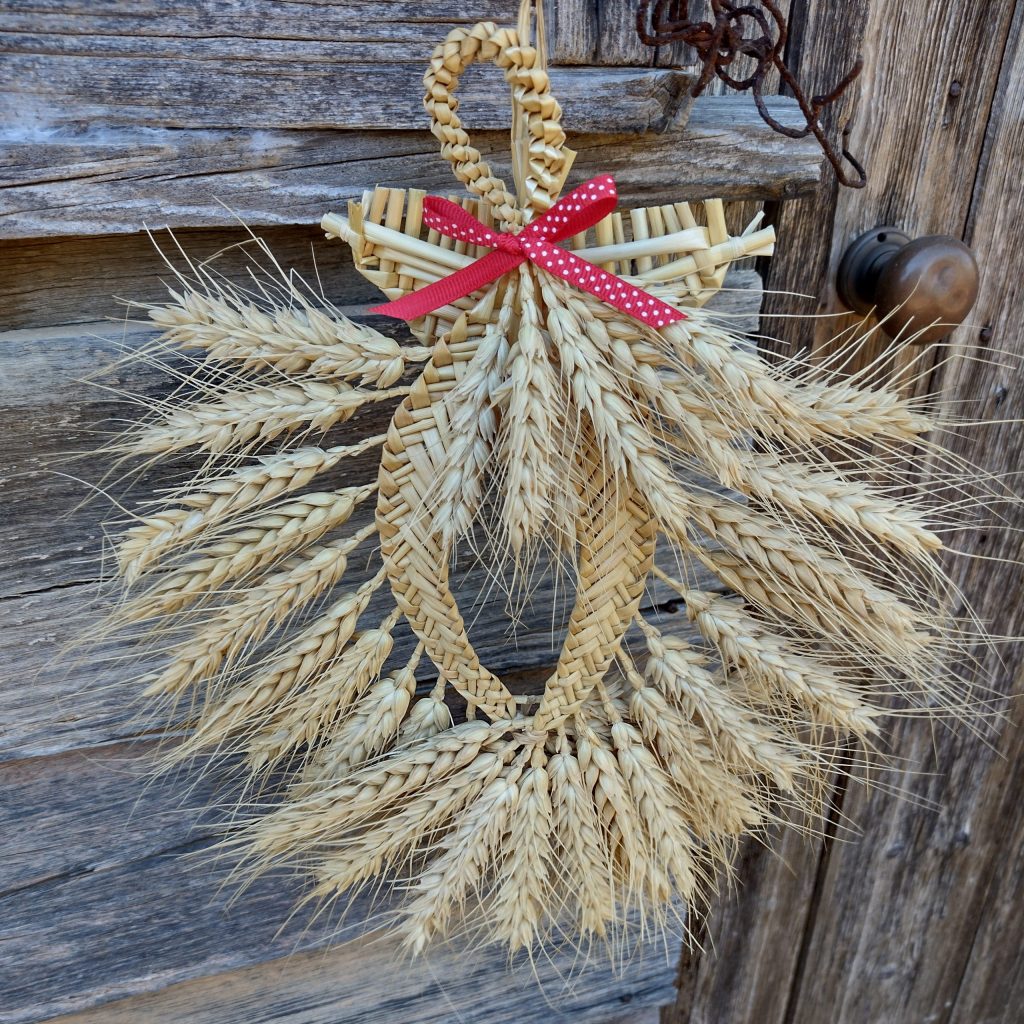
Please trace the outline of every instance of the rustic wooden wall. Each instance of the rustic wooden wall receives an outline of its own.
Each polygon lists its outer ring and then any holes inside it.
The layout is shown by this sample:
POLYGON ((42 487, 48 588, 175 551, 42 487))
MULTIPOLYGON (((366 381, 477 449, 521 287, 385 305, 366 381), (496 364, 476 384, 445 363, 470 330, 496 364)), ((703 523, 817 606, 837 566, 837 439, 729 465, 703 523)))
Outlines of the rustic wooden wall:
MULTIPOLYGON (((891 730, 890 747, 904 761, 886 783, 897 792, 841 787, 834 795, 834 814, 823 843, 808 844, 792 833, 781 837, 773 853, 752 844, 742 861, 740 897, 721 906, 706 928, 709 950, 683 958, 678 1004, 663 1015, 665 1024, 756 1021, 760 1024, 874 1024, 1008 1024, 1022 1019, 1022 811, 1018 799, 1024 753, 1018 697, 1024 684, 1021 644, 981 654, 1006 723, 986 740, 904 719, 891 730)), ((905 2, 792 0, 789 64, 810 90, 828 90, 859 52, 866 62, 862 82, 828 117, 833 131, 848 127, 850 147, 870 169, 869 187, 862 191, 840 190, 826 174, 813 199, 781 204, 773 213, 782 244, 766 268, 766 330, 780 340, 767 347, 779 351, 823 345, 850 320, 804 321, 771 317, 799 312, 841 313, 833 285, 844 246, 866 229, 890 222, 914 234, 949 233, 973 245, 982 270, 982 292, 969 322, 952 336, 965 357, 924 379, 922 389, 945 392, 974 418, 1001 421, 1024 416, 1021 375, 1011 360, 1024 354, 1022 283, 1024 264, 1024 4, 1008 0, 937 6, 924 0, 905 2), (977 346, 988 354, 1011 353, 1003 366, 982 366, 968 357, 977 346), (811 294, 802 304, 793 293, 811 294)), ((1024 603, 1019 570, 998 560, 1022 558, 1020 513, 1010 514, 1006 532, 969 530, 952 540, 958 549, 993 561, 952 560, 953 577, 996 636, 1022 634, 1024 603)), ((1021 428, 1005 422, 973 431, 954 445, 972 460, 1010 481, 1021 473, 1021 428)))
MULTIPOLYGON (((0 523, 0 821, 6 841, 0 876, 0 1022, 178 1022, 561 1021, 627 1024, 679 1023, 760 1024, 1016 1021, 1020 984, 1021 814, 1016 811, 1020 733, 1006 727, 991 750, 970 738, 900 724, 892 745, 913 763, 896 783, 940 810, 857 788, 836 794, 836 818, 823 845, 783 836, 777 857, 752 844, 741 861, 741 888, 706 925, 706 952, 647 948, 621 975, 597 965, 565 987, 569 957, 538 963, 548 1000, 527 973, 509 974, 501 955, 454 947, 411 965, 356 912, 353 940, 328 950, 329 925, 298 919, 278 933, 300 884, 292 878, 271 879, 232 904, 221 867, 209 863, 214 818, 200 810, 224 793, 215 777, 148 775, 153 736, 138 733, 131 666, 103 648, 83 662, 57 654, 93 622, 105 500, 84 501, 107 467, 93 457, 64 462, 66 453, 87 451, 125 408, 82 380, 150 335, 123 323, 114 295, 158 299, 163 268, 141 226, 172 226, 188 252, 207 256, 244 238, 236 216, 260 232, 283 263, 322 280, 330 298, 355 313, 375 297, 337 245, 328 245, 314 226, 323 211, 379 182, 446 191, 453 186, 422 121, 417 78, 430 47, 451 23, 509 16, 514 0, 336 0, 329 2, 91 0, 8 0, 0 11, 0 465, 4 513, 0 523), (840 812, 862 826, 865 838, 836 841, 840 812)), ((836 308, 826 283, 844 242, 878 220, 962 235, 978 249, 984 267, 1020 268, 1020 255, 1024 4, 993 0, 937 14, 927 2, 792 0, 792 63, 816 89, 860 48, 869 64, 862 89, 835 116, 853 119, 852 144, 873 171, 868 193, 838 194, 812 145, 773 137, 745 97, 707 96, 689 107, 684 52, 645 49, 633 35, 631 1, 558 0, 551 46, 580 174, 614 172, 626 204, 711 195, 772 203, 784 244, 764 272, 773 288, 806 292, 822 281, 819 308, 836 308)), ((989 325, 988 345, 1021 350, 1024 340, 1011 329, 1021 274, 987 273, 975 325, 957 335, 966 347, 989 325)), ((1018 583, 985 563, 963 563, 962 583, 997 631, 1020 630, 1018 583)), ((964 363, 944 380, 994 418, 1020 415, 1020 378, 964 363)), ((503 151, 504 94, 482 70, 467 77, 466 111, 487 154, 503 151)), ((538 628, 512 656, 495 632, 482 643, 499 670, 541 671, 554 659, 549 635, 538 628)), ((1020 471, 1016 433, 1009 427, 987 429, 969 452, 995 471, 1020 471)), ((116 376, 117 385, 153 396, 167 389, 165 377, 139 366, 116 376)), ((749 268, 733 278, 732 310, 758 307, 758 278, 749 268)), ((805 343, 814 332, 803 323, 767 322, 786 344, 805 343)), ((996 675, 1002 693, 1019 686, 1019 660, 1009 651, 996 675)), ((794 309, 792 297, 771 297, 767 313, 794 309)), ((224 269, 240 274, 242 261, 227 253, 224 269)), ((772 109, 792 117, 792 101, 777 99, 772 109)), ((1019 557, 1009 540, 990 553, 1019 557)), ((997 546, 975 535, 963 547, 997 546)))

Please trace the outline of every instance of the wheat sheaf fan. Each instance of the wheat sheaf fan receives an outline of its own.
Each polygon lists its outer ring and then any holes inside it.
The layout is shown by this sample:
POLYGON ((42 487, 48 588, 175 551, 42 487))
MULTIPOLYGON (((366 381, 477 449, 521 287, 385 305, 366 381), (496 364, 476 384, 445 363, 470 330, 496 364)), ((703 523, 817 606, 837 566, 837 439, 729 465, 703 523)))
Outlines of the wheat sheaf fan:
POLYGON ((514 951, 552 938, 613 942, 629 920, 654 925, 706 902, 741 839, 798 810, 815 816, 830 778, 873 750, 885 705, 965 714, 970 690, 945 664, 966 640, 941 614, 951 589, 937 558, 950 511, 929 494, 908 493, 908 450, 943 456, 925 436, 934 426, 913 401, 812 365, 769 365, 701 306, 720 288, 732 260, 773 251, 771 228, 729 237, 720 201, 616 212, 614 180, 601 175, 561 195, 572 165, 541 47, 529 44, 520 31, 487 24, 454 30, 434 52, 424 83, 432 130, 469 196, 457 202, 381 187, 322 221, 327 234, 350 245, 357 268, 391 300, 380 311, 407 320, 419 344, 404 345, 313 300, 288 276, 262 299, 201 272, 149 315, 164 332, 157 349, 192 355, 195 373, 118 448, 153 461, 193 451, 202 465, 185 487, 144 507, 117 543, 124 593, 113 618, 176 642, 145 688, 155 706, 184 708, 190 729, 169 759, 221 754, 243 762, 259 787, 284 775, 280 798, 231 833, 255 868, 298 861, 313 872, 312 897, 327 901, 388 879, 402 894, 393 918, 412 951, 469 924, 514 951), (573 607, 556 669, 534 692, 514 692, 478 656, 450 576, 453 558, 482 528, 521 578, 545 556, 568 566, 573 607), (461 125, 452 91, 473 61, 495 62, 512 88, 514 192, 490 170, 461 125), (684 641, 639 609, 652 585, 684 606, 696 640, 684 641), (378 402, 395 406, 388 428, 359 438, 359 424, 378 402), (345 444, 329 444, 331 429, 345 421, 345 444))

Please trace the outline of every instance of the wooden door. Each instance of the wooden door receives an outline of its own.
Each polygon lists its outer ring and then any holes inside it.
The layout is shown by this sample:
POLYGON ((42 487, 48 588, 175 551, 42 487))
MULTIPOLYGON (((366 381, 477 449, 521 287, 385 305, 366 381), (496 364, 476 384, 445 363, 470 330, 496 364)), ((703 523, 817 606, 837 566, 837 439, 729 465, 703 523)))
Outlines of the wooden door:
MULTIPOLYGON (((537 964, 544 993, 527 971, 509 975, 501 953, 446 949, 411 965, 365 921, 339 946, 328 928, 300 919, 279 932, 299 887, 291 878, 272 879, 231 903, 221 867, 201 859, 213 842, 217 778, 147 775, 154 739, 138 730, 128 668, 114 649, 82 661, 58 651, 89 629, 102 544, 103 500, 83 501, 110 467, 100 458, 64 459, 89 448, 125 414, 118 399, 81 381, 153 335, 129 322, 111 295, 158 301, 163 268, 141 226, 172 227, 186 251, 201 258, 243 239, 236 215, 266 239, 281 262, 322 280, 331 300, 357 311, 375 298, 338 246, 325 243, 316 225, 322 212, 376 183, 452 189, 418 106, 422 61, 452 23, 511 17, 513 0, 337 0, 330 2, 12 3, 0 10, 0 113, 6 147, 0 161, 0 405, 4 499, 0 569, 0 817, 6 842, 0 885, 0 1021, 91 1022, 411 1021, 744 1022, 1015 1021, 1022 815, 1016 813, 1018 732, 1006 726, 992 750, 968 736, 905 723, 893 730, 910 800, 854 787, 839 793, 824 844, 782 835, 773 855, 751 843, 740 860, 740 891, 724 900, 707 926, 705 952, 649 947, 620 973, 597 964, 563 987, 570 955, 537 964), (862 826, 862 838, 842 833, 842 813, 862 826)), ((983 264, 983 291, 974 319, 957 340, 1018 351, 1020 251, 1024 2, 993 1, 937 13, 925 2, 792 0, 790 63, 812 90, 827 85, 860 49, 868 66, 858 92, 835 111, 872 174, 866 192, 838 192, 813 145, 778 139, 761 123, 748 97, 707 95, 689 107, 686 53, 646 49, 634 35, 632 1, 557 0, 553 30, 554 78, 579 155, 575 173, 614 172, 627 205, 708 196, 767 204, 780 232, 779 254, 759 270, 771 288, 819 294, 818 309, 836 309, 829 283, 844 242, 880 221, 965 237, 983 264)), ((994 563, 964 563, 961 581, 996 632, 1020 631, 1017 583, 994 563)), ((990 418, 1012 417, 1021 403, 1018 376, 962 362, 936 372, 961 397, 979 399, 990 418)), ((470 105, 486 152, 505 147, 503 107, 482 76, 470 105)), ((986 428, 971 455, 995 471, 1016 471, 1019 445, 1010 427, 986 428)), ((537 672, 553 655, 542 641, 504 652, 495 635, 489 652, 500 671, 537 672)), ((138 363, 114 374, 115 387, 153 397, 168 392, 167 376, 138 363)), ((743 268, 725 300, 757 326, 759 274, 743 268)), ((804 322, 761 321, 786 346, 809 343, 818 328, 804 322)), ((1019 656, 1005 649, 1000 692, 1019 685, 1019 656)), ((1012 548, 976 534, 962 547, 1005 556, 1012 548)), ((793 311, 792 297, 768 296, 764 313, 793 311)), ((771 110, 796 120, 793 101, 778 97, 771 110)), ((219 266, 241 275, 243 261, 227 253, 219 266)))

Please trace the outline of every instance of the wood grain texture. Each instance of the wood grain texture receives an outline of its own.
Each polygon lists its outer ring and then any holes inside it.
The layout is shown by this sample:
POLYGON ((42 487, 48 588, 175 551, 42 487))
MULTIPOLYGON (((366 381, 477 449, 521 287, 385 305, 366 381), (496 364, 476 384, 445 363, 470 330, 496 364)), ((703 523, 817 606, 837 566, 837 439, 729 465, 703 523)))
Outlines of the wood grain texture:
MULTIPOLYGON (((427 131, 396 133, 176 130, 105 129, 38 137, 7 146, 0 156, 0 237, 18 238, 137 232, 142 227, 188 227, 232 225, 241 220, 251 227, 319 222, 321 215, 379 184, 446 193, 458 187, 437 152, 437 143, 427 131)), ((686 128, 646 137, 641 147, 631 135, 581 134, 583 126, 566 119, 578 155, 571 178, 575 183, 600 172, 615 174, 623 207, 707 197, 774 199, 810 192, 818 181, 822 159, 814 144, 789 142, 771 134, 747 98, 711 96, 697 102, 686 128)), ((491 131, 480 135, 478 147, 500 167, 507 162, 508 138, 491 131)), ((792 116, 793 101, 776 100, 771 107, 780 117, 792 116)))
MULTIPOLYGON (((60 54, 32 52, 9 40, 0 70, 0 116, 15 137, 58 131, 91 122, 110 127, 403 130, 423 127, 422 86, 424 60, 353 63, 309 60, 304 40, 234 61, 194 40, 182 41, 192 55, 143 50, 138 56, 96 54, 94 37, 87 37, 78 45, 63 46, 60 54)), ((551 68, 551 88, 562 104, 566 123, 581 131, 659 131, 675 121, 687 99, 691 75, 672 69, 592 68, 551 68)), ((458 90, 467 125, 481 130, 509 127, 512 118, 506 89, 484 75, 468 77, 458 90)))
MULTIPOLYGON (((786 319, 794 313, 809 314, 825 312, 818 299, 820 293, 828 293, 836 205, 840 188, 828 167, 813 195, 800 203, 768 206, 768 219, 774 223, 781 242, 778 254, 762 266, 769 294, 765 300, 766 331, 774 340, 764 342, 765 351, 787 354, 810 346, 816 328, 805 319, 786 319)), ((790 37, 786 52, 787 63, 808 95, 830 90, 863 50, 869 15, 873 9, 880 19, 887 5, 872 4, 870 0, 849 0, 841 5, 815 3, 810 0, 793 0, 790 11, 790 37)), ((889 111, 889 98, 871 92, 863 75, 841 100, 823 112, 822 122, 831 139, 841 138, 843 130, 859 130, 858 113, 862 97, 877 96, 878 103, 889 111)), ((858 132, 848 142, 852 151, 871 169, 870 156, 862 147, 871 137, 858 132)), ((893 157, 892 151, 877 150, 878 161, 893 157)))
MULTIPOLYGON (((824 873, 818 911, 807 940, 807 961, 791 1011, 794 1024, 811 1024, 827 1013, 837 1021, 891 1020, 1009 1022, 1019 1018, 1019 996, 1024 967, 1019 914, 1008 917, 1008 906, 1019 906, 1020 789, 1024 782, 1024 739, 1017 700, 1002 699, 995 706, 1009 716, 988 740, 908 721, 893 732, 892 747, 907 764, 889 782, 905 791, 907 799, 862 791, 848 793, 842 810, 865 831, 859 843, 835 845, 824 873)), ((1022 471, 1019 419, 1024 415, 1024 387, 1014 363, 988 367, 972 358, 979 339, 977 324, 991 324, 990 348, 1018 361, 1024 354, 1019 315, 1023 298, 1024 255, 1016 239, 1024 221, 1024 204, 1019 187, 1024 135, 1020 114, 1024 93, 1024 6, 1018 4, 1004 57, 1006 5, 992 5, 986 27, 993 35, 977 38, 977 45, 990 47, 988 60, 955 63, 964 39, 949 43, 950 76, 964 75, 963 103, 971 105, 995 96, 982 151, 977 116, 946 109, 942 115, 967 152, 946 151, 954 190, 937 203, 940 171, 930 171, 937 156, 922 154, 924 173, 934 173, 931 202, 918 184, 903 184, 913 227, 922 232, 966 228, 982 269, 982 289, 971 325, 955 336, 961 356, 930 383, 975 418, 1000 422, 953 437, 955 450, 1010 484, 1022 471), (970 147, 982 158, 976 184, 970 172, 970 147), (1003 59, 998 85, 992 75, 1003 59)), ((1019 508, 1009 510, 1005 524, 960 531, 951 545, 968 556, 950 560, 953 577, 975 612, 996 636, 1020 636, 1024 630, 1024 597, 1019 569, 999 561, 1024 557, 1020 533, 1024 518, 1019 508)), ((1024 685, 1024 651, 1019 643, 971 653, 980 660, 978 677, 1003 698, 1019 696, 1024 685)), ((933 122, 931 138, 921 140, 930 153, 952 143, 933 122)), ((886 164, 887 195, 898 190, 890 164, 886 164)), ((923 102, 937 119, 936 94, 924 94, 923 102)), ((948 26, 969 34, 970 24, 948 26)))
POLYGON ((667 949, 646 948, 621 975, 598 963, 586 969, 568 987, 560 976, 572 970, 571 954, 537 962, 538 980, 527 969, 510 972, 501 949, 472 949, 456 941, 410 963, 393 940, 375 932, 370 900, 360 900, 343 923, 338 916, 314 921, 309 913, 288 919, 302 883, 282 874, 262 880, 235 902, 237 884, 227 878, 230 862, 213 856, 216 812, 198 810, 228 796, 223 777, 197 771, 151 777, 151 744, 118 745, 11 765, 3 771, 0 826, 14 838, 0 876, 0 906, 5 924, 0 954, 0 1014, 5 1022, 32 1022, 93 1007, 81 1020, 236 1022, 291 1020, 337 1024, 380 1021, 447 1021, 457 1006, 458 1020, 494 1024, 519 1020, 625 1023, 641 1008, 660 1004, 672 995, 667 949), (351 940, 326 952, 325 943, 341 937, 351 940))
MULTIPOLYGON (((888 746, 899 759, 896 773, 884 781, 901 795, 850 787, 835 794, 845 823, 861 828, 863 835, 840 835, 819 848, 803 847, 788 879, 781 864, 760 856, 740 869, 741 894, 735 907, 722 907, 708 931, 714 954, 683 957, 679 1003, 662 1017, 666 1023, 753 1020, 786 1024, 1016 1020, 1022 957, 1007 911, 1021 882, 1015 855, 1019 812, 1008 807, 1004 796, 1021 784, 1008 766, 1020 761, 1020 735, 1010 718, 992 752, 971 737, 904 721, 891 730, 888 746)), ((913 233, 962 232, 972 206, 988 211, 979 256, 982 268, 999 266, 961 339, 965 349, 978 341, 977 324, 992 323, 1001 336, 990 343, 1020 351, 1019 332, 1008 338, 1009 322, 1021 305, 1018 237, 1024 218, 1019 189, 1021 69, 1014 35, 997 85, 1012 5, 992 4, 937 16, 926 4, 902 5, 794 3, 794 37, 789 62, 812 89, 823 89, 863 46, 867 69, 858 101, 851 97, 833 115, 832 128, 851 122, 853 152, 865 158, 872 181, 864 192, 838 191, 827 170, 817 196, 775 209, 780 251, 767 268, 770 288, 814 294, 809 304, 783 294, 767 296, 765 330, 781 338, 781 352, 822 343, 848 321, 774 321, 769 314, 837 310, 832 277, 842 249, 861 231, 879 223, 896 223, 913 233), (987 136, 984 131, 994 96, 996 101, 987 136), (948 92, 953 81, 961 83, 958 98, 948 92)), ((956 561, 958 583, 998 634, 1021 633, 1019 578, 994 563, 978 563, 966 570, 956 561)), ((956 398, 983 403, 969 408, 982 419, 1020 416, 1019 393, 996 371, 971 370, 967 361, 942 382, 956 398)), ((1004 427, 1001 438, 990 428, 973 432, 960 451, 996 473, 1019 473, 1019 427, 1004 427)), ((993 657, 984 666, 1001 694, 1020 690, 1018 652, 1001 668, 993 657)), ((986 553, 992 542, 977 533, 962 545, 986 553)), ((997 553, 1020 559, 1019 543, 1009 538, 997 553)))
MULTIPOLYGON (((850 129, 849 146, 870 171, 865 190, 839 189, 831 173, 824 173, 817 196, 803 204, 784 204, 776 216, 780 257, 772 259, 765 286, 770 290, 810 295, 799 311, 809 313, 842 313, 835 289, 835 276, 844 249, 855 237, 878 224, 894 224, 913 237, 929 234, 963 235, 1014 3, 992 0, 951 10, 938 17, 923 0, 899 8, 858 0, 844 5, 806 4, 797 22, 797 76, 809 91, 829 87, 839 68, 849 67, 858 49, 863 51, 865 70, 857 84, 827 118, 833 137, 845 126, 850 129)), ((817 321, 768 321, 767 328, 779 337, 778 352, 825 345, 832 336, 854 324, 854 317, 817 321)), ((765 315, 793 311, 793 299, 782 294, 768 297, 765 315)), ((868 346, 863 359, 873 359, 879 348, 868 346)))
MULTIPOLYGON (((60 0, 42 4, 14 2, 0 13, 0 117, 10 135, 36 135, 82 124, 187 128, 349 128, 395 130, 422 126, 422 77, 424 64, 452 27, 488 20, 509 24, 515 20, 515 5, 482 0, 456 5, 434 2, 345 0, 282 5, 264 0, 234 0, 230 2, 89 4, 60 0)), ((656 130, 678 119, 688 106, 689 72, 607 66, 553 70, 553 86, 576 130, 656 130)), ((460 93, 470 112, 468 122, 480 129, 508 126, 510 118, 507 94, 495 70, 469 75, 460 93)), ((587 31, 555 18, 553 48, 570 63, 622 64, 614 54, 582 53, 587 31)), ((599 32, 596 10, 585 19, 599 32)))

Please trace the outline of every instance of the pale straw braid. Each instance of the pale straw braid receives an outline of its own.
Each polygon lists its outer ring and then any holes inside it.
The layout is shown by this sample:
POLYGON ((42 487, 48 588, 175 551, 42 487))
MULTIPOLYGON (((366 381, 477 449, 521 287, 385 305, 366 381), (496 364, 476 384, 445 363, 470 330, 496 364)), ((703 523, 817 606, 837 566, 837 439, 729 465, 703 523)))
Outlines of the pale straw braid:
POLYGON ((513 717, 516 702, 505 686, 480 663, 449 585, 449 547, 433 528, 426 506, 436 480, 447 472, 448 418, 438 414, 448 393, 453 389, 475 352, 475 344, 452 350, 441 341, 408 396, 395 412, 381 459, 377 513, 382 555, 395 600, 443 678, 471 703, 492 718, 513 717))
POLYGON ((347 458, 358 455, 383 444, 386 435, 376 435, 356 444, 328 448, 308 447, 260 457, 257 463, 242 468, 228 475, 203 482, 203 491, 190 490, 170 497, 169 502, 179 502, 183 507, 170 507, 144 517, 124 533, 117 549, 117 555, 122 571, 132 575, 198 536, 207 535, 224 521, 265 505, 283 495, 300 489, 347 458))
POLYGON ((142 428, 130 440, 131 451, 138 454, 169 453, 188 448, 196 448, 217 454, 272 440, 281 434, 303 427, 308 431, 321 433, 346 420, 366 404, 393 400, 406 394, 409 389, 402 387, 379 391, 362 390, 340 382, 313 381, 261 386, 245 390, 227 391, 219 401, 182 406, 170 405, 166 417, 142 428))
MULTIPOLYGON (((249 526, 197 551, 197 557, 164 576, 137 599, 139 612, 151 617, 176 611, 201 598, 209 598, 231 581, 249 577, 312 544, 347 522, 356 507, 377 492, 375 483, 329 492, 315 492, 287 501, 254 520, 249 526)), ((138 574, 130 567, 123 571, 127 585, 133 582, 138 574)))
POLYGON ((519 203, 476 151, 456 112, 458 103, 452 94, 464 69, 476 60, 492 61, 502 68, 512 89, 514 105, 525 112, 528 119, 524 137, 530 141, 522 186, 528 203, 535 211, 545 211, 557 198, 568 163, 563 148, 565 137, 560 124, 561 108, 550 92, 549 79, 537 48, 520 42, 516 31, 482 22, 468 29, 456 27, 434 51, 424 82, 426 90, 425 105, 431 120, 431 131, 441 143, 441 155, 451 163, 457 178, 465 183, 470 192, 488 201, 504 230, 524 222, 519 203))
POLYGON ((580 509, 577 525, 577 599, 570 620, 565 645, 556 670, 549 679, 534 719, 537 731, 552 731, 575 713, 605 673, 619 651, 624 636, 635 615, 643 595, 647 575, 654 562, 657 527, 639 493, 612 473, 592 441, 578 450, 580 509))
MULTIPOLYGON (((360 379, 360 383, 388 389, 400 379, 408 362, 423 362, 430 352, 421 346, 402 346, 389 337, 327 309, 317 309, 303 302, 280 308, 265 309, 225 288, 201 293, 190 288, 182 294, 172 291, 175 303, 148 307, 149 319, 165 330, 161 340, 184 349, 203 349, 209 362, 240 362, 243 369, 260 369, 270 366, 282 374, 304 373, 334 379, 360 379)), ((292 299, 299 297, 291 284, 292 299)))

